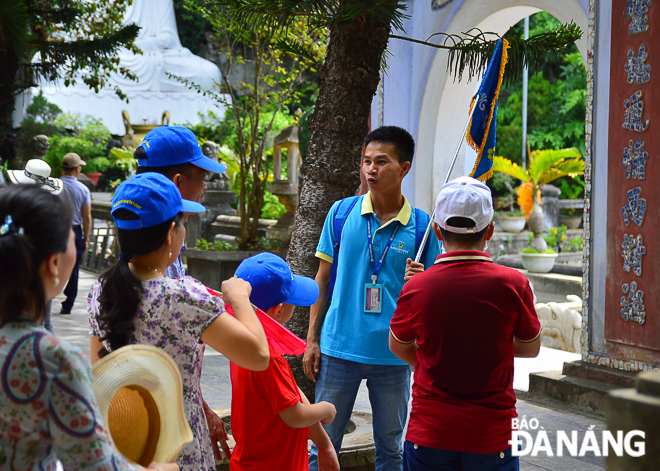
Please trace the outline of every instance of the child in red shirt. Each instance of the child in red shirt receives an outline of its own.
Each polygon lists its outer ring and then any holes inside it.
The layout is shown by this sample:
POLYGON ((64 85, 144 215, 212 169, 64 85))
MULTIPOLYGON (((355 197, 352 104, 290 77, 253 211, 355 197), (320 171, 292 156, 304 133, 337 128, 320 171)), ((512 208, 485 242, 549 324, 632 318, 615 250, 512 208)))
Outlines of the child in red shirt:
POLYGON ((516 270, 494 264, 485 250, 486 243, 492 236, 494 228, 491 192, 484 183, 469 177, 460 177, 444 185, 436 200, 434 230, 447 252, 438 257, 433 267, 416 275, 402 288, 390 326, 389 347, 395 355, 415 368, 412 406, 404 448, 403 471, 466 470, 493 471, 513 471, 519 469, 519 458, 511 453, 511 419, 517 416, 513 386, 514 357, 536 357, 540 347, 540 325, 533 302, 533 294, 527 278, 516 270))
MULTIPOLYGON (((339 465, 333 445, 320 423, 331 423, 337 412, 332 404, 324 402, 312 405, 298 388, 289 366, 285 359, 271 348, 271 359, 267 370, 259 372, 248 370, 231 364, 232 397, 231 414, 231 427, 236 443, 230 462, 230 470, 235 471, 272 469, 278 471, 308 471, 308 436, 319 449, 319 470, 339 471, 339 465)), ((261 253, 242 262, 236 272, 236 276, 250 282, 252 287, 251 302, 280 323, 284 323, 290 319, 294 305, 308 306, 316 302, 319 294, 318 286, 314 280, 294 275, 284 260, 271 253, 261 253)))

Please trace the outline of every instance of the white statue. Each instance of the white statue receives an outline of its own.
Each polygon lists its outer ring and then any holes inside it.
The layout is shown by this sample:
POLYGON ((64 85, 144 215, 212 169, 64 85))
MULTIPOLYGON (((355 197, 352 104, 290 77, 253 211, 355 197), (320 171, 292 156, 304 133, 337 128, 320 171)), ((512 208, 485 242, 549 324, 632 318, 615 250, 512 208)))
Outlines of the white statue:
POLYGON ((211 62, 194 55, 186 48, 182 47, 178 35, 172 0, 138 0, 128 6, 123 24, 134 23, 141 27, 138 37, 135 43, 143 51, 143 55, 136 55, 125 49, 120 52, 120 65, 127 68, 139 78, 139 82, 133 82, 113 73, 112 79, 124 92, 135 91, 183 91, 188 89, 184 84, 167 76, 167 72, 195 83, 205 89, 212 89, 215 81, 219 82, 220 76, 217 66, 211 62))

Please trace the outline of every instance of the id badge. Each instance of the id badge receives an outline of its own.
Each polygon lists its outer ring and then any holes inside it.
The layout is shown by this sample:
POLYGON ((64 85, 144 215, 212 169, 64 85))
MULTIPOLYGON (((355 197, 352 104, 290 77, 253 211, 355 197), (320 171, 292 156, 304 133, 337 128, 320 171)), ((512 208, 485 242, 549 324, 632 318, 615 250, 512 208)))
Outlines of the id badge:
POLYGON ((365 312, 370 313, 382 313, 382 284, 365 283, 365 312))

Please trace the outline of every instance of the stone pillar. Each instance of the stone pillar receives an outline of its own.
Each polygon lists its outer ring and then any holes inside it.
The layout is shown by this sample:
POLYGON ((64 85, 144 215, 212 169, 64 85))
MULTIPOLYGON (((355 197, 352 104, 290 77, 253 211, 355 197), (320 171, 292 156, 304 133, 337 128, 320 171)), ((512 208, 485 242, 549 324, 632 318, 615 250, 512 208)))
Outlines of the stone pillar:
POLYGON ((186 225, 186 239, 185 243, 188 248, 194 248, 198 239, 202 238, 202 226, 201 219, 205 213, 199 214, 189 214, 188 219, 186 225))
POLYGON ((558 204, 561 191, 556 187, 550 184, 546 184, 541 189, 541 197, 543 204, 543 209, 545 217, 544 230, 549 230, 552 226, 558 227, 559 225, 560 209, 558 204))
POLYGON ((644 446, 644 452, 642 456, 635 457, 629 454, 624 446, 622 456, 618 456, 610 446, 605 468, 609 471, 642 471, 658 469, 660 462, 660 401, 660 372, 640 374, 637 378, 635 389, 624 389, 612 391, 609 396, 606 417, 608 428, 616 439, 618 431, 622 431, 625 445, 625 438, 631 431, 640 431, 644 433, 644 438, 630 435, 631 441, 629 446, 632 450, 641 452, 640 446, 644 446))

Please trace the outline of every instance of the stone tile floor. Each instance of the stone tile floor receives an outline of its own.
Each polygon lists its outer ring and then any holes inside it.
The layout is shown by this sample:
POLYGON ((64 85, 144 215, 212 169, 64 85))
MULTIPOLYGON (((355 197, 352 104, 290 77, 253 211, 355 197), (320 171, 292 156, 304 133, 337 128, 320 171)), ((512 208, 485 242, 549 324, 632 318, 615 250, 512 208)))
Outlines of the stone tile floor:
MULTIPOLYGON (((547 408, 519 399, 517 406, 520 420, 525 416, 529 420, 535 417, 548 435, 554 454, 556 454, 555 431, 562 430, 569 434, 574 430, 578 430, 580 447, 585 432, 592 426, 600 445, 602 432, 606 427, 602 421, 577 414, 547 408)), ((56 335, 80 347, 89 355, 89 341, 86 302, 87 293, 98 276, 81 270, 77 300, 70 315, 60 315, 61 302, 64 298, 60 295, 53 301, 52 318, 56 335)), ((231 402, 231 385, 229 375, 229 362, 223 355, 208 347, 205 354, 201 382, 203 396, 212 409, 229 407, 231 402)), ((539 452, 537 457, 527 456, 521 457, 521 471, 551 470, 556 471, 592 471, 605 469, 605 458, 599 457, 590 452, 583 457, 557 456, 549 456, 544 452, 539 452)), ((578 355, 546 348, 542 348, 541 354, 535 359, 515 359, 514 389, 526 391, 528 386, 528 376, 530 372, 560 370, 564 362, 579 359, 578 355)), ((371 412, 366 385, 364 381, 356 400, 355 410, 371 412)), ((537 433, 532 430, 532 437, 537 433)), ((564 447, 564 454, 568 453, 564 447)))

